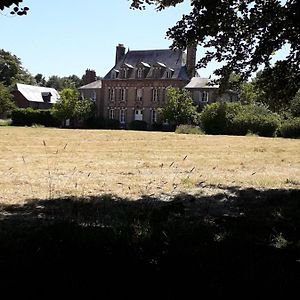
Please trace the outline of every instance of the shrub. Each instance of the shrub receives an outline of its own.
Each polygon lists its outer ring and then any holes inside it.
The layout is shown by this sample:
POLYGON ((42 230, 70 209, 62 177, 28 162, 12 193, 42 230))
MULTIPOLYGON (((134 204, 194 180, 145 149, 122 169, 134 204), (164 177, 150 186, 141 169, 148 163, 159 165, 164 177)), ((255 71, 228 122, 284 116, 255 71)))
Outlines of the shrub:
POLYGON ((25 109, 15 109, 12 113, 12 125, 17 126, 31 126, 34 124, 42 125, 48 127, 55 127, 59 126, 60 122, 57 118, 53 115, 51 110, 35 110, 31 108, 27 108, 25 109))
POLYGON ((276 132, 280 125, 280 120, 279 116, 273 113, 263 105, 242 105, 239 103, 213 103, 213 104, 206 106, 201 114, 201 124, 202 128, 206 133, 211 134, 245 135, 249 133, 270 137, 275 136, 276 132))
POLYGON ((104 128, 107 129, 120 129, 120 124, 119 120, 113 119, 105 119, 104 122, 104 128))
POLYGON ((134 130, 147 130, 147 122, 138 120, 136 120, 132 121, 129 125, 129 129, 134 130))
POLYGON ((300 117, 292 119, 291 119, 284 122, 281 126, 279 130, 281 136, 285 138, 300 138, 300 117))
POLYGON ((205 133, 210 134, 232 134, 233 130, 233 120, 236 116, 242 109, 242 105, 239 103, 222 103, 218 102, 205 106, 200 116, 201 127, 205 133))
POLYGON ((245 111, 241 112, 234 118, 232 123, 233 127, 233 133, 237 135, 245 135, 250 132, 257 135, 262 136, 271 137, 275 135, 277 129, 280 125, 280 121, 279 117, 272 113, 268 114, 263 114, 255 113, 253 109, 245 108, 245 111))
POLYGON ((296 94, 294 98, 292 99, 291 103, 291 107, 290 107, 292 115, 295 117, 300 117, 300 89, 296 94))
POLYGON ((180 125, 176 127, 175 133, 182 134, 203 134, 203 131, 198 127, 200 126, 184 125, 180 125))

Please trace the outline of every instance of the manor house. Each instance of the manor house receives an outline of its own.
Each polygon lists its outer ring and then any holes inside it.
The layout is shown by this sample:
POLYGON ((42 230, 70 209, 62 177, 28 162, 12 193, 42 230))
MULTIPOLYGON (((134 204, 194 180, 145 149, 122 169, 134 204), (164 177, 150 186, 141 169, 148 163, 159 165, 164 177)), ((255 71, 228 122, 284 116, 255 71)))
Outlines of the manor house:
MULTIPOLYGON (((220 100, 227 101, 232 101, 236 100, 236 95, 229 91, 220 97, 218 94, 218 86, 209 84, 208 78, 201 78, 195 70, 196 54, 196 47, 188 47, 186 53, 181 50, 172 50, 168 49, 158 50, 139 50, 127 51, 123 44, 119 44, 116 48, 115 64, 105 76, 102 80, 94 81, 78 88, 83 97, 88 97, 96 101, 98 110, 98 115, 106 119, 117 119, 124 127, 134 120, 142 120, 146 122, 150 128, 157 120, 157 110, 165 105, 166 101, 166 88, 170 86, 181 88, 185 88, 190 91, 195 104, 200 106, 220 100)), ((85 78, 96 78, 88 75, 95 71, 86 70, 85 78)))

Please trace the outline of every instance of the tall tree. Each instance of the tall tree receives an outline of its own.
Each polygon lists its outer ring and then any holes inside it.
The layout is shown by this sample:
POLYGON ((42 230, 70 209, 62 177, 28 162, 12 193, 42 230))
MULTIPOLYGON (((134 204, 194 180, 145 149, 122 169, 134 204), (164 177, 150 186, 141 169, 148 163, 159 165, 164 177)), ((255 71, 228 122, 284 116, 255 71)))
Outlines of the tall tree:
MULTIPOLYGON (((296 74, 300 74, 300 0, 294 0, 225 0, 185 0, 191 3, 191 12, 183 17, 174 27, 168 30, 167 36, 173 40, 173 47, 185 48, 189 45, 196 44, 207 49, 206 54, 198 63, 198 67, 204 67, 213 60, 225 64, 214 72, 222 78, 221 85, 227 82, 232 71, 246 78, 252 73, 258 70, 259 65, 264 65, 267 69, 271 65, 270 61, 274 54, 287 44, 291 47, 287 57, 283 60, 284 72, 291 70, 296 74)), ((185 1, 183 0, 131 0, 131 8, 145 9, 145 4, 156 4, 158 11, 185 1)), ((294 83, 299 86, 300 81, 294 83)))
POLYGON ((176 126, 182 124, 197 124, 199 115, 195 106, 192 99, 187 91, 180 89, 172 87, 167 87, 167 101, 165 107, 161 109, 161 116, 164 120, 168 120, 169 124, 176 126))
POLYGON ((7 51, 0 49, 0 82, 1 82, 7 87, 11 87, 16 83, 34 84, 36 82, 35 81, 32 75, 26 70, 23 67, 20 59, 16 56, 7 51))
POLYGON ((14 101, 13 103, 12 97, 7 87, 5 87, 1 82, 0 84, 0 117, 6 113, 10 112, 14 107, 15 109, 14 101))

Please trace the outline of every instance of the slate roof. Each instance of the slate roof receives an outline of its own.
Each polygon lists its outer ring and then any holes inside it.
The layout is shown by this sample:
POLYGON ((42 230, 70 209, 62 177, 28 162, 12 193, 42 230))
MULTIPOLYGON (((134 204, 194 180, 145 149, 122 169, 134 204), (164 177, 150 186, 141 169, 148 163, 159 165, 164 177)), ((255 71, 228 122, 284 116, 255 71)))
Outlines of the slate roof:
POLYGON ((219 87, 219 85, 211 85, 209 84, 210 80, 209 78, 195 77, 193 77, 189 83, 185 86, 185 88, 190 89, 197 89, 201 88, 212 89, 218 89, 219 87))
POLYGON ((41 96, 51 93, 50 103, 56 103, 57 101, 60 97, 58 92, 53 88, 35 86, 17 83, 16 85, 18 90, 28 101, 33 102, 44 102, 43 97, 41 96))
MULTIPOLYGON (((104 79, 113 79, 112 72, 116 70, 120 71, 124 65, 130 65, 134 67, 127 79, 136 79, 136 74, 137 66, 142 64, 146 67, 151 66, 146 78, 153 78, 152 73, 153 67, 159 65, 164 68, 171 70, 173 73, 171 78, 189 81, 189 77, 187 73, 186 66, 186 55, 183 51, 179 50, 161 49, 163 50, 137 50, 129 51, 125 54, 124 58, 113 67, 106 75, 104 79)), ((165 73, 162 78, 167 78, 165 73)))
POLYGON ((91 89, 98 89, 102 88, 102 80, 98 80, 96 81, 95 81, 86 85, 79 87, 78 90, 91 89))

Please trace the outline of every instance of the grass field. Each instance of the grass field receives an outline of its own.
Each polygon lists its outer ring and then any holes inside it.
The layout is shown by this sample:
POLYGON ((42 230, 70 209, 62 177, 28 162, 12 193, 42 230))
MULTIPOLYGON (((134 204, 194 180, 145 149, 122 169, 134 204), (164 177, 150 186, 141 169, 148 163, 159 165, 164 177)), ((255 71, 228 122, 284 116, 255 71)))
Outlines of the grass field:
POLYGON ((219 185, 231 187, 280 188, 300 188, 300 141, 276 138, 213 136, 185 135, 154 132, 71 130, 34 128, 0 127, 0 134, 0 199, 2 203, 19 203, 31 198, 47 199, 71 195, 80 197, 107 194, 136 199, 143 195, 169 197, 179 192, 198 193, 212 193, 219 185))
POLYGON ((2 291, 28 290, 41 294, 52 292, 56 295, 65 292, 70 296, 90 292, 108 299, 123 298, 128 295, 132 299, 153 299, 159 297, 165 299, 194 299, 196 295, 242 295, 246 294, 289 297, 298 291, 300 276, 300 163, 299 140, 248 137, 202 136, 152 132, 67 130, 39 128, 0 127, 0 266, 1 272, 0 279, 2 291))

